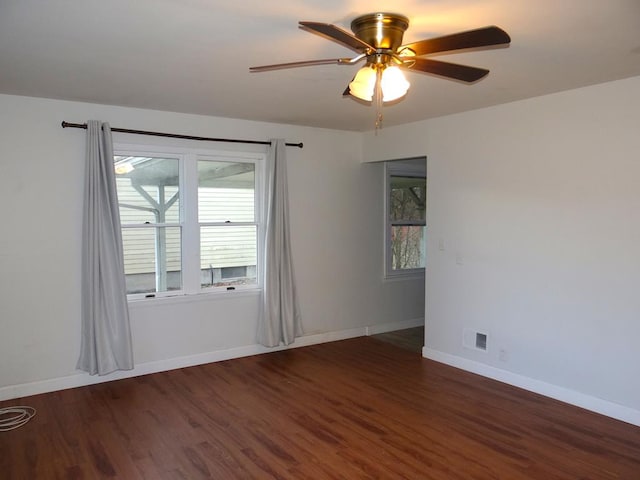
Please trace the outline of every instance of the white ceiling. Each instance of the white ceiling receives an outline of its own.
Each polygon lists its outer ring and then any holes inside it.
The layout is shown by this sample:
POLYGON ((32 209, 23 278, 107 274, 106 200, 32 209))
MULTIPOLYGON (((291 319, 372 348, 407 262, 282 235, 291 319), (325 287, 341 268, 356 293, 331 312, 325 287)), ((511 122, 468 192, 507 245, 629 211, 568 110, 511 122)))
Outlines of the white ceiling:
POLYGON ((361 131, 373 130, 374 110, 341 94, 359 66, 328 65, 250 74, 249 66, 304 60, 354 56, 351 50, 298 28, 298 20, 332 23, 348 30, 351 20, 361 14, 382 11, 402 13, 411 19, 404 43, 497 24, 512 36, 510 47, 472 51, 435 57, 440 59, 489 69, 492 73, 472 86, 420 73, 407 74, 412 85, 406 100, 384 109, 384 125, 395 125, 598 83, 640 75, 640 0, 401 0, 384 2, 373 0, 245 0, 239 1, 203 0, 0 0, 0 93, 44 97, 274 122, 361 131))

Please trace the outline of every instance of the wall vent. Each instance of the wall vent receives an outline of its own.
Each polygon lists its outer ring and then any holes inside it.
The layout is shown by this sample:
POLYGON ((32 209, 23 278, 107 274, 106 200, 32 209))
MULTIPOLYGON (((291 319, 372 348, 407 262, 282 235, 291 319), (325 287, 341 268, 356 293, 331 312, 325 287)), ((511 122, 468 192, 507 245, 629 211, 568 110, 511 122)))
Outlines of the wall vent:
POLYGON ((478 349, 486 351, 487 349, 487 335, 483 333, 477 332, 476 331, 475 343, 475 347, 478 349))
POLYGON ((488 334, 485 332, 481 332, 474 330, 465 328, 463 332, 463 346, 466 348, 487 352, 488 348, 488 334))

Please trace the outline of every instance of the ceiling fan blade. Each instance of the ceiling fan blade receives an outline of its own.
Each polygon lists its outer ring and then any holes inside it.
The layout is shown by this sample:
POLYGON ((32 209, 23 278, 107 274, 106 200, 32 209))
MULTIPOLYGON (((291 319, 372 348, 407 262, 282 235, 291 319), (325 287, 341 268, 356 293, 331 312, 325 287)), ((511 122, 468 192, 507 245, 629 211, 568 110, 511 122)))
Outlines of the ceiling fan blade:
POLYGON ((511 41, 510 36, 504 31, 498 27, 494 26, 490 26, 482 28, 435 38, 424 40, 401 46, 398 50, 409 49, 414 52, 418 56, 433 53, 444 52, 469 48, 485 47, 489 46, 507 44, 511 41))
POLYGON ((354 64, 354 59, 346 58, 339 58, 337 59, 327 59, 317 60, 301 61, 278 64, 259 66, 249 68, 250 72, 261 72, 282 69, 302 67, 319 65, 342 64, 354 64))
POLYGON ((489 70, 468 66, 439 61, 430 59, 418 58, 411 58, 401 67, 415 71, 419 71, 445 77, 459 80, 470 83, 479 80, 488 74, 489 70))
POLYGON ((350 33, 334 25, 325 23, 301 21, 299 24, 302 28, 339 43, 359 53, 376 50, 372 46, 361 40, 350 33))

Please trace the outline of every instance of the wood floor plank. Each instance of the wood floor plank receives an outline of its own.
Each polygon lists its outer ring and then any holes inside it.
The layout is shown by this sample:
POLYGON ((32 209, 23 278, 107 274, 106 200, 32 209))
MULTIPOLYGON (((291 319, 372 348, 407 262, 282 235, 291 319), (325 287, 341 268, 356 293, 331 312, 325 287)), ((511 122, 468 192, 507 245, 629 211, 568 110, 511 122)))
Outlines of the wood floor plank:
POLYGON ((408 350, 370 338, 360 338, 177 370, 4 402, 0 406, 26 404, 36 407, 38 415, 22 428, 0 434, 0 479, 86 479, 101 478, 136 479, 419 479, 423 480, 640 479, 640 428, 425 359, 408 350))

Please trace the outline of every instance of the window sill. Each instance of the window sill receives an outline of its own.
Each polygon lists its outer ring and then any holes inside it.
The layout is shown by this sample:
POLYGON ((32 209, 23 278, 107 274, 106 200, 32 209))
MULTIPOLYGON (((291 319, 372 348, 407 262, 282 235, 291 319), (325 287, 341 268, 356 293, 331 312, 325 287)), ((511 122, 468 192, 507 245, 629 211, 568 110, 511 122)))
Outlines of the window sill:
POLYGON ((256 297, 260 295, 263 290, 259 288, 245 288, 245 289, 210 291, 193 294, 181 294, 161 296, 157 297, 128 299, 129 308, 134 309, 149 307, 156 307, 162 305, 172 305, 186 303, 207 302, 249 297, 256 297))
POLYGON ((420 272, 400 273, 388 274, 383 277, 383 282, 391 282, 414 281, 425 281, 425 271, 420 272))

